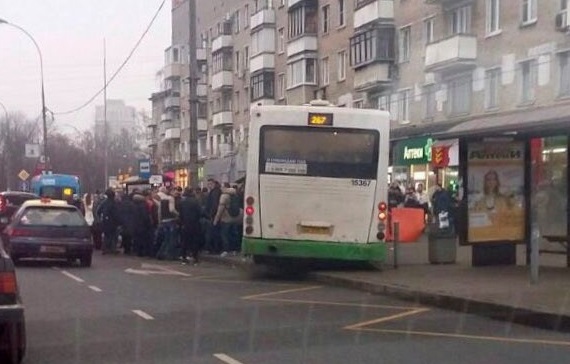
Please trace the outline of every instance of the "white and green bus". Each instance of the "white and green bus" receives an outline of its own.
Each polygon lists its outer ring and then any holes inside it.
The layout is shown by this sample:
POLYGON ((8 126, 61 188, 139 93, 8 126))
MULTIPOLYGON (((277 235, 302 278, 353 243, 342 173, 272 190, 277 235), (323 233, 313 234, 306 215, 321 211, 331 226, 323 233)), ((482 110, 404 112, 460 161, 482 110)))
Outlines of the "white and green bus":
POLYGON ((244 217, 243 254, 253 256, 255 263, 268 263, 302 259, 317 260, 340 260, 382 262, 386 255, 385 236, 386 232, 389 149, 389 114, 385 111, 336 107, 321 99, 302 106, 255 106, 251 111, 245 195, 244 217))

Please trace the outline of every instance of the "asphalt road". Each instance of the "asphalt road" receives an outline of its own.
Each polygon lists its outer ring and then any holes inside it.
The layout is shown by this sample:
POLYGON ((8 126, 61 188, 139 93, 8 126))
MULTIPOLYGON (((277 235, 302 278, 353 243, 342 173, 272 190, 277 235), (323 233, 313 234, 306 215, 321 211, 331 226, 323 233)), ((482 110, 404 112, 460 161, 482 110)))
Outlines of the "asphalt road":
POLYGON ((464 314, 417 306, 390 298, 332 287, 320 286, 308 281, 289 281, 256 276, 231 268, 204 263, 197 267, 137 258, 95 255, 93 268, 83 268, 51 263, 25 263, 16 270, 26 309, 29 348, 24 363, 58 364, 75 363, 213 363, 217 364, 286 363, 460 363, 464 364, 475 363, 568 363, 570 356, 570 335, 510 324, 464 314))

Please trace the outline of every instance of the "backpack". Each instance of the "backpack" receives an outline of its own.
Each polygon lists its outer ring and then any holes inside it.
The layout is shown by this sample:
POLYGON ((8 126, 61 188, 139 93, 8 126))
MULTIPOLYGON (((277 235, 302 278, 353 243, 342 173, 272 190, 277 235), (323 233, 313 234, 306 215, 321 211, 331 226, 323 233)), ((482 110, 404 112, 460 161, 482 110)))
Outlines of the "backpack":
POLYGON ((230 194, 229 196, 230 198, 229 205, 227 208, 228 214, 232 217, 237 217, 240 215, 241 207, 240 201, 239 197, 235 194, 230 194))

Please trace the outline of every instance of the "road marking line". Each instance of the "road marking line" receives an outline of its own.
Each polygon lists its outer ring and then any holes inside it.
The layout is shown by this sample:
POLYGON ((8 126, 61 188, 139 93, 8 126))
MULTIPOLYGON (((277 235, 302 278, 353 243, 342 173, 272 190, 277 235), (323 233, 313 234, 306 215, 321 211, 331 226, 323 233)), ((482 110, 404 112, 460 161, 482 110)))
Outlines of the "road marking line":
POLYGON ((361 329, 366 326, 381 323, 398 319, 405 317, 414 315, 429 311, 429 308, 420 308, 416 309, 413 309, 409 311, 404 312, 376 319, 358 323, 344 327, 344 329, 349 330, 357 330, 361 329))
POLYGON ((144 319, 147 320, 155 320, 153 319, 155 318, 141 310, 132 310, 132 312, 144 319))
POLYGON ((357 307, 364 308, 383 309, 406 310, 414 309, 412 308, 414 307, 406 306, 378 305, 374 304, 355 303, 347 302, 334 302, 311 300, 301 300, 295 299, 275 298, 269 297, 267 298, 262 297, 260 298, 254 298, 250 300, 263 301, 269 301, 289 303, 307 304, 322 305, 336 306, 347 307, 357 307))
POLYGON ((60 272, 64 275, 80 283, 84 283, 85 281, 79 277, 76 276, 70 273, 65 270, 61 270, 60 272))
POLYGON ((225 354, 221 353, 217 354, 214 354, 213 356, 223 362, 224 362, 228 364, 243 364, 243 363, 225 354))
POLYGON ((96 292, 102 292, 102 289, 99 288, 95 286, 89 285, 91 286, 88 286, 90 289, 96 292))
POLYGON ((265 297, 282 294, 289 293, 305 291, 318 289, 324 287, 322 286, 307 286, 303 287, 284 290, 270 292, 266 293, 251 295, 243 297, 242 298, 242 299, 247 300, 253 300, 257 299, 261 297, 265 297))
POLYGON ((385 333, 398 334, 413 335, 435 337, 443 337, 463 339, 472 339, 486 341, 490 341, 512 343, 535 344, 559 346, 570 346, 570 341, 563 341, 540 339, 531 339, 498 337, 488 336, 483 336, 463 334, 422 331, 385 329, 365 328, 360 328, 359 331, 364 331, 385 333))

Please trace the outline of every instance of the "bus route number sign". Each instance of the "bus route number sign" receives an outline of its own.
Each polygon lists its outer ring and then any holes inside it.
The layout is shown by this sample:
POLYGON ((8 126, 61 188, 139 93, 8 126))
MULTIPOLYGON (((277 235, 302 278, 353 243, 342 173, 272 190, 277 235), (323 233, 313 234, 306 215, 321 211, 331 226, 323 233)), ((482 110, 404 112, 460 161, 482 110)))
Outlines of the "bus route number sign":
POLYGON ((333 124, 333 114, 329 113, 309 113, 308 120, 308 125, 311 126, 332 126, 333 124))
POLYGON ((366 187, 370 186, 371 182, 371 180, 359 179, 352 179, 352 186, 366 187))

